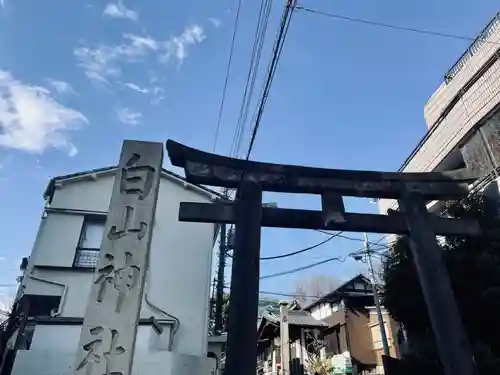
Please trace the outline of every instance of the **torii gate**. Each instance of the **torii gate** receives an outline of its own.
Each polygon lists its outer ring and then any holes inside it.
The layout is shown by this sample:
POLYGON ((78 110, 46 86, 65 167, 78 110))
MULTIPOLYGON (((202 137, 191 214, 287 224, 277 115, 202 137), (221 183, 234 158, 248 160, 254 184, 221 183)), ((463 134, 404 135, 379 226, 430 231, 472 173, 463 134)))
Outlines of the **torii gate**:
POLYGON ((259 286, 259 267, 261 227, 297 228, 404 234, 409 235, 411 242, 411 248, 439 350, 440 359, 447 375, 472 375, 476 372, 471 348, 466 336, 447 272, 436 239, 436 235, 453 235, 476 236, 481 233, 479 224, 473 220, 443 218, 428 214, 425 201, 462 198, 468 195, 468 179, 454 179, 442 173, 410 173, 338 170, 255 162, 236 159, 211 154, 168 140, 166 146, 172 165, 184 168, 186 180, 193 183, 237 189, 236 202, 219 202, 214 204, 182 202, 180 206, 179 220, 193 222, 236 223, 236 233, 232 271, 228 329, 228 342, 225 375, 256 375, 257 333, 256 328, 259 286), (262 207, 262 191, 313 194, 320 194, 322 201, 322 211, 262 207), (342 196, 397 199, 401 211, 388 215, 362 214, 345 212, 342 196))

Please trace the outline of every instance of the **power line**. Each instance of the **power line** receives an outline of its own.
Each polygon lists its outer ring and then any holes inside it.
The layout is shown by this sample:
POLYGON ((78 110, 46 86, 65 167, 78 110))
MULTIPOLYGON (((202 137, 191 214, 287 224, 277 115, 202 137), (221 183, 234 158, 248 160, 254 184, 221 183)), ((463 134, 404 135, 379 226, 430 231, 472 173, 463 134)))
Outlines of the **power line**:
POLYGON ((289 297, 293 297, 312 298, 322 298, 319 296, 307 296, 296 294, 292 294, 276 292, 260 291, 259 292, 260 294, 264 294, 282 296, 289 297))
POLYGON ((288 253, 275 256, 265 257, 261 257, 260 260, 271 260, 284 258, 302 253, 311 250, 320 246, 328 242, 337 237, 339 237, 342 232, 339 232, 335 234, 330 234, 331 237, 327 238, 327 239, 316 244, 305 248, 303 249, 288 253))
POLYGON ((267 77, 264 84, 260 100, 256 110, 255 120, 246 156, 246 160, 248 160, 250 156, 260 124, 265 106, 276 71, 278 62, 279 62, 288 31, 296 0, 289 0, 285 7, 273 49, 272 57, 269 65, 267 77))
MULTIPOLYGON (((312 268, 319 265, 327 263, 333 261, 337 261, 341 263, 345 262, 346 259, 352 255, 350 254, 343 257, 334 257, 330 258, 304 266, 290 270, 277 273, 263 276, 260 277, 261 280, 266 279, 282 276, 298 272, 304 270, 312 268)), ((363 250, 363 248, 358 250, 357 251, 363 250)))
MULTIPOLYGON (((365 242, 366 241, 360 238, 352 237, 351 237, 339 234, 343 232, 340 232, 340 233, 335 236, 337 237, 353 241, 365 242)), ((374 242, 368 241, 369 244, 382 247, 388 248, 388 246, 384 245, 374 242)), ((329 232, 324 230, 318 229, 316 229, 314 230, 324 234, 331 235, 333 234, 329 232)))
MULTIPOLYGON (((279 296, 294 297, 313 298, 321 298, 321 296, 305 296, 300 294, 296 294, 280 292, 273 292, 259 290, 259 294, 275 295, 279 296)), ((223 288, 231 290, 230 289, 230 286, 228 285, 227 285, 223 288)))
POLYGON ((260 64, 265 38, 267 33, 268 23, 270 16, 272 4, 272 0, 261 0, 259 16, 255 32, 254 41, 245 88, 235 131, 232 142, 230 153, 231 156, 238 156, 241 148, 241 144, 250 106, 254 91, 256 79, 260 64))
MULTIPOLYGON (((288 253, 275 256, 265 257, 261 257, 260 260, 271 260, 284 258, 298 254, 311 250, 320 246, 339 236, 342 232, 342 231, 335 234, 330 234, 331 237, 328 238, 314 245, 295 251, 288 253)), ((225 254, 227 255, 231 258, 233 258, 233 256, 229 254, 225 254)))
POLYGON ((238 2, 233 31, 232 39, 230 49, 227 67, 225 79, 223 89, 220 108, 219 111, 215 134, 213 147, 213 151, 215 151, 218 139, 219 131, 223 112, 228 82, 230 70, 231 66, 237 32, 238 28, 239 18, 242 1, 243 0, 239 0, 238 2))
MULTIPOLYGON (((477 38, 433 31, 415 28, 400 26, 395 25, 381 22, 373 21, 331 13, 329 13, 301 6, 297 6, 296 9, 336 19, 348 21, 374 26, 389 28, 397 30, 411 32, 428 35, 441 37, 462 40, 471 41, 475 41, 477 38)), ((495 44, 500 44, 495 42, 486 41, 484 42, 495 44)))

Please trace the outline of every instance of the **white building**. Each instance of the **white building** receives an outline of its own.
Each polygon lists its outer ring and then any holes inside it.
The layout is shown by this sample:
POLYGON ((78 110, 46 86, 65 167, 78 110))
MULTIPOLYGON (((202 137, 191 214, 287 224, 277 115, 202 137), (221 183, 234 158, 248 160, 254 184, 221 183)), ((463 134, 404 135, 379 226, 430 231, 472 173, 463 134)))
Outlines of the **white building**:
MULTIPOLYGON (((449 171, 465 168, 481 178, 471 187, 480 189, 498 178, 500 163, 500 13, 498 13, 483 30, 477 38, 445 75, 444 81, 424 106, 424 117, 429 130, 400 168, 400 172, 416 172, 449 171)), ((397 208, 396 202, 392 200, 381 200, 379 205, 381 213, 386 213, 388 208, 397 208)), ((439 205, 432 209, 439 211, 439 205)))
MULTIPOLYGON (((113 186, 116 168, 110 167, 55 178, 51 180, 44 195, 46 205, 33 248, 25 269, 18 296, 28 315, 23 335, 13 334, 9 341, 10 346, 18 348, 12 375, 73 374, 72 369, 96 263, 113 186)), ((153 231, 149 268, 140 318, 134 363, 160 360, 172 353, 189 356, 207 357, 207 352, 214 352, 218 358, 224 340, 215 337, 209 344, 207 339, 209 302, 209 291, 213 249, 216 233, 214 224, 178 222, 179 203, 183 201, 208 203, 218 198, 218 194, 205 188, 188 183, 179 176, 163 169, 153 231)), ((207 359, 207 366, 216 366, 215 360, 207 359)))

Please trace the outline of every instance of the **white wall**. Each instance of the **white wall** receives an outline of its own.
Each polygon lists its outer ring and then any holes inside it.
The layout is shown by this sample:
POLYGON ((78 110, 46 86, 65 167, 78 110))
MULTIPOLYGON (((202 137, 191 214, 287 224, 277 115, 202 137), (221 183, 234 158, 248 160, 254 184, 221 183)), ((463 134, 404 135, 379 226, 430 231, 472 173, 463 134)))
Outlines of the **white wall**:
MULTIPOLYGON (((136 352, 131 375, 210 375, 214 374, 215 360, 210 358, 196 357, 170 352, 136 352)), ((21 350, 17 352, 16 359, 11 375, 74 375, 73 367, 75 359, 75 353, 67 351, 62 352, 44 351, 27 351, 21 350)))
MULTIPOLYGON (((209 202, 209 197, 200 194, 166 178, 162 177, 153 232, 147 290, 150 302, 178 318, 180 323, 173 349, 186 354, 201 355, 206 354, 207 344, 208 306, 213 244, 214 224, 184 223, 178 222, 178 210, 180 201, 209 202)), ((67 214, 49 212, 42 225, 30 261, 27 274, 23 282, 27 285, 25 292, 31 294, 62 295, 63 287, 33 279, 32 276, 65 284, 67 288, 66 300, 62 309, 62 316, 71 317, 83 317, 94 273, 71 268, 83 223, 83 215, 67 214), (36 265, 67 267, 59 270, 37 268, 36 265)), ((101 176, 95 181, 91 180, 66 183, 55 191, 51 207, 78 210, 107 211, 114 180, 114 175, 101 176)), ((151 309, 143 303, 141 318, 147 318, 154 315, 157 319, 167 319, 168 317, 151 309)))
POLYGON ((66 182, 62 184, 62 188, 56 188, 50 207, 57 208, 93 211, 107 211, 109 206, 112 190, 112 185, 114 181, 114 174, 108 174, 106 175, 101 175, 95 180, 89 178, 86 180, 78 180, 78 182, 66 182))
MULTIPOLYGON (((81 325, 48 325, 38 324, 35 329, 30 349, 34 351, 45 351, 49 350, 58 352, 73 351, 76 356, 76 351, 80 337, 81 325)), ((136 352, 141 352, 167 350, 170 326, 162 325, 163 331, 160 336, 155 332, 151 325, 140 325, 138 328, 138 333, 136 337, 136 352)))
POLYGON ((79 239, 83 224, 84 219, 84 215, 72 215, 55 213, 51 213, 44 219, 44 228, 41 232, 32 259, 34 265, 39 265, 60 266, 71 267, 75 256, 75 250, 78 245, 79 239))

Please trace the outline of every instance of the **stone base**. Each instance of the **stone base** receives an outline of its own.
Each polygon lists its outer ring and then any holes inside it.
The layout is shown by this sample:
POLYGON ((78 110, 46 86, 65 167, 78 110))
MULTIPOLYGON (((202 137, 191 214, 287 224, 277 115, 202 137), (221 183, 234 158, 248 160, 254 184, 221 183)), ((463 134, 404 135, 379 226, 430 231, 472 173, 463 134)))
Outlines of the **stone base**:
MULTIPOLYGON (((211 375, 215 368, 215 360, 211 358, 201 357, 176 353, 167 351, 159 352, 139 352, 135 354, 132 375, 211 375)), ((17 353, 12 375, 74 375, 73 369, 76 353, 64 353, 51 351, 31 350, 19 350, 17 353)))

